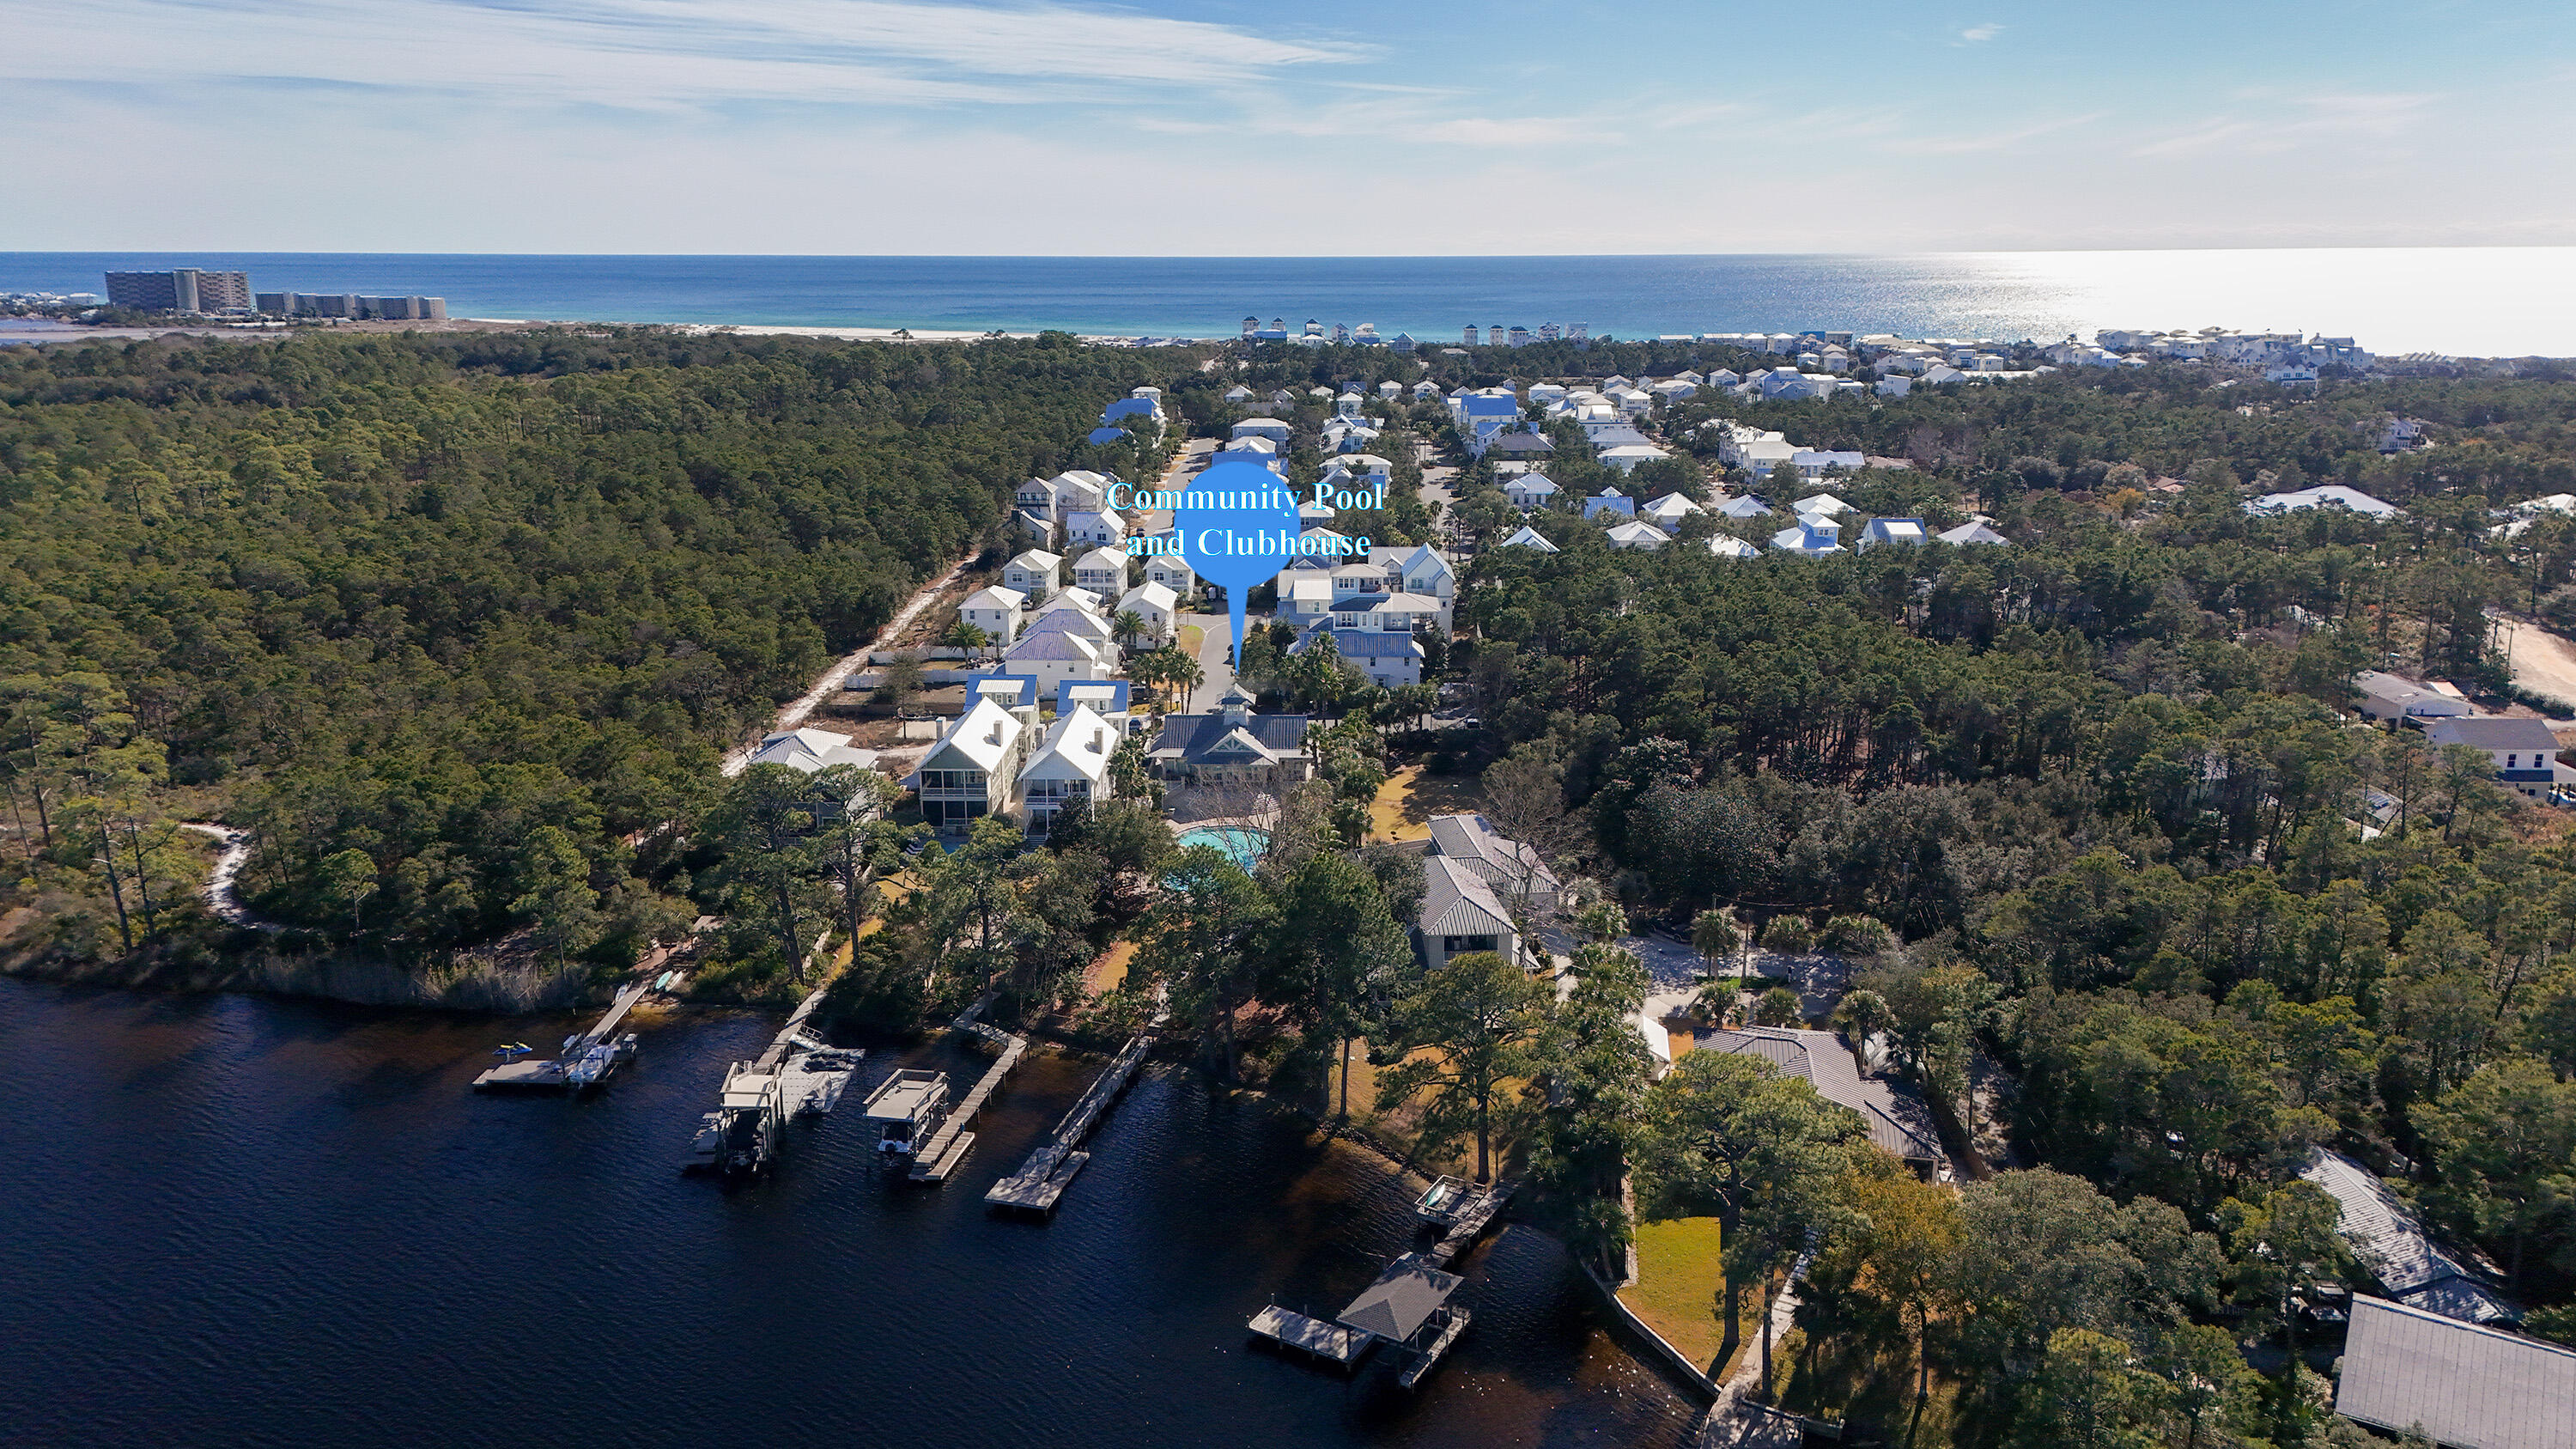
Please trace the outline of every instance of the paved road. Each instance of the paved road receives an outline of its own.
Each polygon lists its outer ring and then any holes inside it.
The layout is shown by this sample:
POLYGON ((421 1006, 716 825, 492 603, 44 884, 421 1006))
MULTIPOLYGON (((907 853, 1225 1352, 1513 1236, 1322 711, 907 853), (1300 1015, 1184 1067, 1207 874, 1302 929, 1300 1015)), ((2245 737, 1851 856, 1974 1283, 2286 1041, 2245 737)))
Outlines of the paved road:
POLYGON ((1234 670, 1227 660, 1232 647, 1230 617, 1222 614, 1183 614, 1178 621, 1184 625, 1196 624, 1204 631, 1197 657, 1204 677, 1189 701, 1189 712, 1200 713, 1212 712, 1221 696, 1234 684, 1234 670))

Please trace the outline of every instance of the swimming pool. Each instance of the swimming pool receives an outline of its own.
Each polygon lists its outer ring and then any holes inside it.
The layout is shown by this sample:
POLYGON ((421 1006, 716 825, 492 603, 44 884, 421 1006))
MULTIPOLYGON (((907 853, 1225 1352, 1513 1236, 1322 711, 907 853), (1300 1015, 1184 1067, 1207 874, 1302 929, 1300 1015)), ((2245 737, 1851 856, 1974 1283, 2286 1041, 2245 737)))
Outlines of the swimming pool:
POLYGON ((1247 826, 1200 826, 1192 828, 1179 835, 1178 844, 1184 848, 1203 845, 1220 849, 1248 872, 1267 849, 1268 834, 1265 830, 1247 826))

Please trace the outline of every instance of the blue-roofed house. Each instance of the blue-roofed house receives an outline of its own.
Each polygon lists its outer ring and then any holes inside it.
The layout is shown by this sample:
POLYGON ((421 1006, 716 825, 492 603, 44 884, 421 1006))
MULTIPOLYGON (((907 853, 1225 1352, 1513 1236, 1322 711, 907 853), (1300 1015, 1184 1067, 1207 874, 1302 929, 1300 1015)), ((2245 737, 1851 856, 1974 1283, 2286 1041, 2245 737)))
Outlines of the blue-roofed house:
POLYGON ((1373 684, 1392 689, 1420 683, 1424 649, 1410 630, 1390 631, 1335 627, 1329 617, 1318 622, 1289 647, 1291 656, 1307 654, 1322 640, 1329 637, 1342 658, 1359 669, 1373 684))
POLYGON ((1607 487, 1599 494, 1584 500, 1583 517, 1591 519, 1606 513, 1617 515, 1624 518, 1633 518, 1635 514, 1635 501, 1614 487, 1607 487))

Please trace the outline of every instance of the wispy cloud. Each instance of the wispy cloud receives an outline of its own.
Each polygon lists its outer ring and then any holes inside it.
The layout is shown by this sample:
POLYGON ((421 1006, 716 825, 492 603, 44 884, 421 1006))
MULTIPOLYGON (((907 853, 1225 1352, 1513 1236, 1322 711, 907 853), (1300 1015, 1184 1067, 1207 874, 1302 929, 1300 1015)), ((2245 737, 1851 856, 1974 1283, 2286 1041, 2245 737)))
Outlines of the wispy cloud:
POLYGON ((1883 142, 1883 150, 1902 155, 1956 155, 2003 150, 2033 139, 2100 121, 2112 113, 2105 111, 2096 111, 1993 132, 1971 134, 1904 136, 1883 142))
POLYGON ((893 104, 1040 101, 1140 84, 1203 90, 1366 57, 1368 48, 1338 40, 1299 40, 1218 24, 1067 4, 961 5, 912 0, 578 0, 540 10, 482 0, 291 0, 253 5, 162 0, 0 0, 0 14, 12 36, 0 74, 109 81, 327 82, 408 89, 504 92, 516 99, 634 106, 724 100, 893 104))
POLYGON ((1958 43, 1971 44, 1981 43, 1993 39, 2007 28, 1999 23, 1987 23, 1957 31, 1958 43))
POLYGON ((2315 144, 2401 138, 2424 120, 2440 97, 2429 93, 2352 93, 2309 96, 2271 101, 2259 115, 2238 114, 2213 119, 2195 127, 2139 144, 2129 154, 2143 158, 2191 157, 2228 149, 2249 154, 2275 154, 2315 144))

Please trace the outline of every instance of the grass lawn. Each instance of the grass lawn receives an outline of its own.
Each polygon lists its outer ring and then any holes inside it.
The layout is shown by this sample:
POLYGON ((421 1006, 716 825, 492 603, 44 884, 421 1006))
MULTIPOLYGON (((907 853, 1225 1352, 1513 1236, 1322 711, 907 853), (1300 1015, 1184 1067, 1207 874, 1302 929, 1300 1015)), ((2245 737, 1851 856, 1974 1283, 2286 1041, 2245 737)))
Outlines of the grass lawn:
POLYGON ((1182 625, 1178 631, 1178 648, 1195 659, 1204 640, 1204 629, 1197 625, 1182 625))
POLYGON ((1122 984, 1137 948, 1133 940, 1121 939, 1112 943, 1108 951, 1086 968, 1085 995, 1097 996, 1115 990, 1122 984))
POLYGON ((1704 1369, 1714 1362, 1722 1340, 1715 1309, 1722 1281, 1720 1226, 1713 1216, 1638 1223, 1635 1232, 1638 1260, 1638 1281, 1618 1291, 1625 1304, 1669 1343, 1704 1369))

